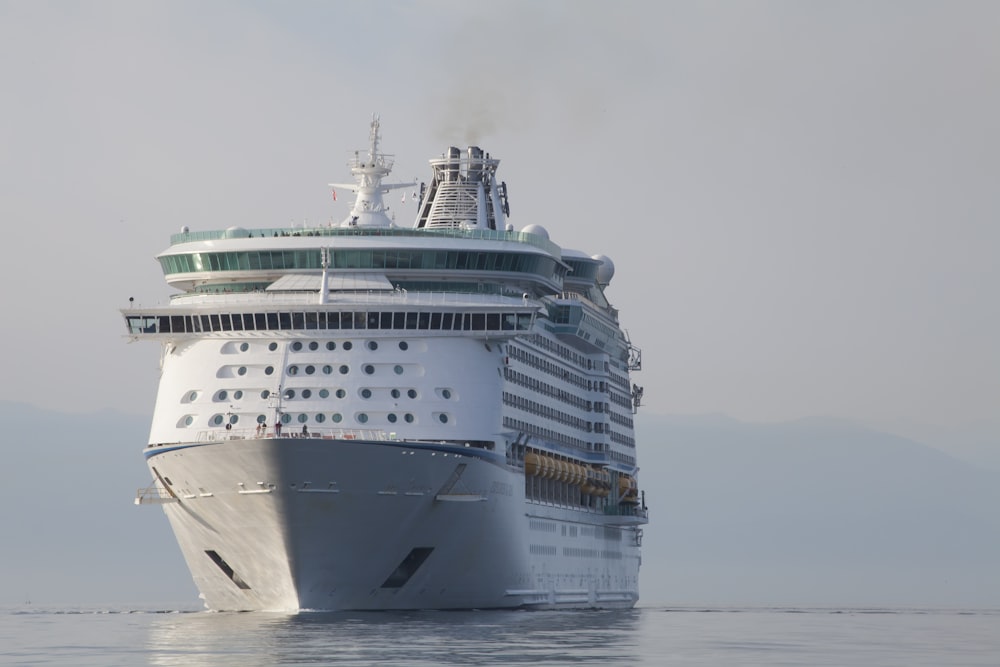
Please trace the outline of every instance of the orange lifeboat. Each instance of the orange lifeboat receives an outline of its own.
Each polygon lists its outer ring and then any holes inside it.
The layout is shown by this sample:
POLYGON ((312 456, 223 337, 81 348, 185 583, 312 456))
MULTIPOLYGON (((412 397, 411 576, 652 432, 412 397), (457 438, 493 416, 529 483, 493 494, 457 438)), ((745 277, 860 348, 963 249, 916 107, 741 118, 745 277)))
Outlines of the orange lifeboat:
POLYGON ((525 475, 535 477, 543 473, 542 457, 533 452, 530 452, 525 455, 525 475))

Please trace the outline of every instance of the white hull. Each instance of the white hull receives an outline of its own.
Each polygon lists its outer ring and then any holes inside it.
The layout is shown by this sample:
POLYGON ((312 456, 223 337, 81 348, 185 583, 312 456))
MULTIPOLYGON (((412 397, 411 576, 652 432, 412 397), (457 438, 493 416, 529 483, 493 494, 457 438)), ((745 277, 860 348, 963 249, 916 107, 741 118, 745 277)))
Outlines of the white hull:
POLYGON ((169 480, 169 500, 164 507, 195 581, 208 607, 220 610, 379 609, 546 607, 632 607, 637 599, 640 529, 626 517, 611 517, 582 510, 525 502, 524 471, 507 465, 503 457, 486 450, 425 443, 292 438, 247 440, 237 439, 147 450, 148 464, 158 480, 169 480))

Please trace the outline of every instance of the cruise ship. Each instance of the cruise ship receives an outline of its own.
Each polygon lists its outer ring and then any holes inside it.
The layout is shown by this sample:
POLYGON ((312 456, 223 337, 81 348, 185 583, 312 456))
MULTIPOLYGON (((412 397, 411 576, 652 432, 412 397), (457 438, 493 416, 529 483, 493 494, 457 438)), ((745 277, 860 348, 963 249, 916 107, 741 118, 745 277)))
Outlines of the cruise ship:
POLYGON ((621 327, 617 311, 604 296, 615 270, 611 259, 557 246, 539 223, 516 230, 509 222, 508 186, 496 178, 499 160, 475 146, 450 149, 430 162, 431 176, 426 183, 386 183, 394 158, 381 152, 379 119, 372 117, 368 146, 347 161, 354 182, 331 187, 356 194, 351 211, 341 224, 258 229, 181 230, 157 259, 174 296, 155 308, 133 303, 122 310, 129 339, 155 341, 161 348, 159 383, 145 458, 152 477, 134 502, 162 506, 205 606, 214 610, 361 610, 509 608, 630 608, 637 602, 642 531, 649 514, 639 485, 633 419, 643 393, 630 374, 641 369, 641 354, 621 327), (384 196, 397 189, 417 200, 413 223, 398 226, 384 196))

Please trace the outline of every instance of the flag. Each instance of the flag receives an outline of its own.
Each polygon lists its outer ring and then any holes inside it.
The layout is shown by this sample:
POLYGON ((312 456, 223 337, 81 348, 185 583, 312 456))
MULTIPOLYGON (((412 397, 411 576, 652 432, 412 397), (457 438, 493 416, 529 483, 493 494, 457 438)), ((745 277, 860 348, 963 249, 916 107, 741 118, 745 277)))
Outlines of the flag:
POLYGON ((335 190, 336 189, 332 190, 332 197, 335 202, 337 199, 337 195, 335 190))

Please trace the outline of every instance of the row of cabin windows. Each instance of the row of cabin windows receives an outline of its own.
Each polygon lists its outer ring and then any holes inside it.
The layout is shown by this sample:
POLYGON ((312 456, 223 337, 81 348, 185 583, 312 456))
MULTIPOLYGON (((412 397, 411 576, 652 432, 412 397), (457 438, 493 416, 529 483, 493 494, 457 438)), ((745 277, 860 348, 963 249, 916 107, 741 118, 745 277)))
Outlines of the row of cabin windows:
POLYGON ((128 329, 131 334, 166 333, 192 333, 238 331, 394 329, 419 330, 506 331, 524 331, 530 329, 532 318, 531 312, 512 313, 388 312, 321 312, 222 313, 198 315, 126 315, 128 329))

